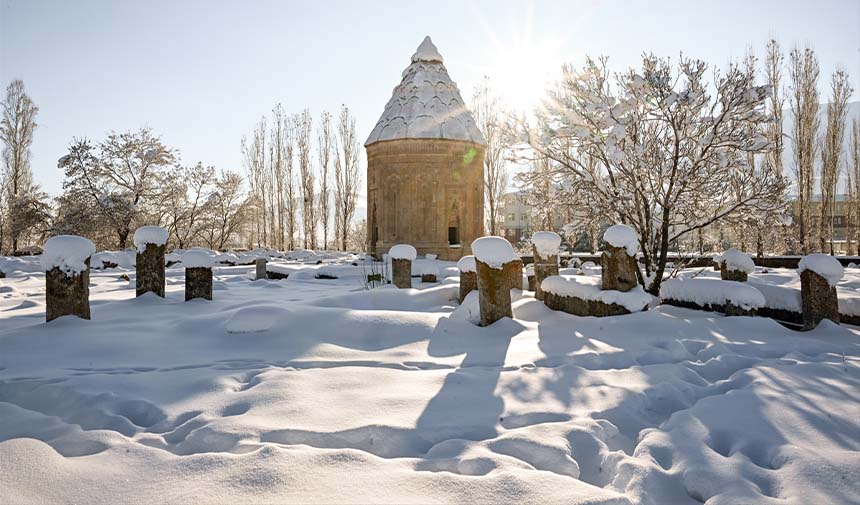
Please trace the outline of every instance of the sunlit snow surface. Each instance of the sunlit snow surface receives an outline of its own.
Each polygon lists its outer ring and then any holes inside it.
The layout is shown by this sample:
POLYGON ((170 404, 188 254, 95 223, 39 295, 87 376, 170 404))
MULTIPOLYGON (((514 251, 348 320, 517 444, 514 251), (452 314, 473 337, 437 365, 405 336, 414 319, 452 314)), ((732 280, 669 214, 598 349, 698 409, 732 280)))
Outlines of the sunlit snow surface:
MULTIPOLYGON (((860 470, 860 328, 823 323, 815 331, 797 334, 766 318, 733 317, 665 306, 632 315, 595 319, 552 312, 528 293, 514 297, 514 317, 480 329, 469 322, 475 296, 455 312, 458 286, 449 279, 437 284, 415 284, 418 290, 363 289, 364 267, 343 264, 293 264, 287 281, 250 281, 252 267, 215 267, 214 301, 183 302, 183 268, 168 268, 166 300, 150 295, 134 299, 134 272, 120 269, 91 272, 92 322, 66 317, 44 324, 44 274, 19 270, 0 280, 0 503, 265 503, 326 502, 615 503, 619 504, 856 503, 860 470), (338 279, 314 278, 320 268, 338 279)), ((783 270, 753 276, 753 280, 783 287, 795 285, 797 274, 783 270)), ((860 289, 860 270, 847 268, 839 295, 860 289)), ((457 272, 445 262, 439 272, 457 272)))

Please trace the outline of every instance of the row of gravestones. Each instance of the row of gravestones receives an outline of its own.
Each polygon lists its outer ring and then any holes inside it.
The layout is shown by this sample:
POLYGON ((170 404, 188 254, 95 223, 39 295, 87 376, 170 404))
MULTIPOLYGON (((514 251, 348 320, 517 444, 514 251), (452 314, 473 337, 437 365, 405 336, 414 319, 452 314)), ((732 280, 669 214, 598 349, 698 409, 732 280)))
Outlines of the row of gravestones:
MULTIPOLYGON (((89 274, 90 258, 89 254, 79 259, 83 262, 83 268, 75 269, 63 268, 63 255, 73 253, 61 249, 68 248, 74 251, 95 251, 93 244, 87 238, 66 235, 53 237, 46 242, 43 254, 43 263, 46 275, 46 322, 65 315, 73 315, 90 320, 89 291, 89 274)), ((151 292, 162 298, 165 296, 165 259, 167 231, 160 227, 147 226, 138 229, 134 236, 134 242, 137 249, 136 258, 136 297, 151 292)), ((187 255, 185 273, 185 300, 200 299, 212 300, 213 285, 212 264, 207 254, 199 250, 196 255, 192 253, 187 255)))
MULTIPOLYGON (((522 289, 523 262, 516 257, 509 242, 501 237, 482 237, 473 242, 472 249, 477 256, 465 256, 457 263, 460 274, 459 302, 463 302, 470 291, 478 290, 481 325, 486 326, 504 317, 512 317, 511 288, 522 289), (487 249, 503 252, 481 261, 481 241, 492 246, 487 249), (498 257, 507 258, 499 263, 498 257)), ((601 290, 630 291, 639 285, 635 252, 630 240, 633 230, 622 224, 610 228, 620 240, 608 239, 601 257, 601 290)), ((536 298, 555 310, 565 310, 570 304, 568 297, 546 293, 542 288, 543 281, 549 277, 559 275, 558 259, 561 237, 552 232, 536 232, 532 238, 534 259, 533 274, 529 275, 529 286, 534 290, 536 298)), ((801 270, 802 316, 805 330, 813 328, 824 318, 839 323, 838 303, 836 289, 826 278, 811 269, 801 270)), ((733 255, 746 255, 731 250, 717 260, 722 280, 746 281, 749 269, 740 261, 730 261, 733 255)), ((415 258, 414 247, 402 245, 412 249, 411 257, 393 258, 392 263, 394 285, 400 288, 411 288, 411 260, 415 258)), ((610 314, 602 302, 577 300, 598 316, 610 314)))

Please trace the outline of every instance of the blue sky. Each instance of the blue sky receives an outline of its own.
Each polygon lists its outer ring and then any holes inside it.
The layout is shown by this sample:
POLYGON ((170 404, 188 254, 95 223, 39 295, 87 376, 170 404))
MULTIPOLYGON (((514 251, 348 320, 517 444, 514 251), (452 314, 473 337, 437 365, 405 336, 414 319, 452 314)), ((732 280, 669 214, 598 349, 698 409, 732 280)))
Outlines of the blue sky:
POLYGON ((40 109, 32 160, 36 180, 52 195, 61 191, 62 174, 55 164, 74 136, 101 139, 109 131, 151 126, 168 145, 179 148, 183 164, 199 162, 240 171, 240 138, 279 101, 290 113, 308 108, 316 118, 323 109, 336 112, 342 102, 350 106, 357 118, 361 141, 371 130, 417 45, 429 33, 445 58, 447 68, 468 102, 474 85, 487 74, 506 100, 521 108, 535 102, 563 61, 581 62, 584 54, 610 56, 610 66, 617 71, 636 64, 644 50, 676 58, 680 52, 721 66, 742 56, 749 45, 761 56, 767 39, 775 37, 787 48, 808 43, 818 51, 822 69, 822 94, 827 92, 829 75, 838 64, 849 71, 854 89, 860 87, 860 1, 613 1, 589 2, 451 1, 417 2, 395 1, 246 1, 92 1, 0 0, 0 80, 4 88, 12 78, 21 78, 40 109))

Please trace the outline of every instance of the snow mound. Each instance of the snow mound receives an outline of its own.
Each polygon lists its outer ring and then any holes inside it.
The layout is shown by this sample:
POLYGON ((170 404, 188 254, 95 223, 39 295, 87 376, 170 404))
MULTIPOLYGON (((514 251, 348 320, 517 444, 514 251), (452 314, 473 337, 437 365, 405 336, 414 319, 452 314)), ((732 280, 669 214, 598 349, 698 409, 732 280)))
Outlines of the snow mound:
POLYGON ((724 254, 720 256, 719 263, 725 263, 727 270, 744 272, 748 274, 755 271, 755 265, 750 255, 733 248, 729 248, 724 254))
POLYGON ((166 244, 169 236, 167 230, 159 226, 142 226, 136 230, 133 237, 133 241, 139 252, 144 252, 146 248, 147 244, 153 244, 159 246, 166 244))
POLYGON ((279 307, 269 306, 255 306, 242 308, 235 312, 225 323, 225 328, 228 333, 234 334, 263 332, 269 330, 287 311, 279 307))
POLYGON ((557 233, 549 231, 540 231, 534 233, 531 237, 531 241, 540 256, 544 258, 557 254, 562 241, 561 237, 557 233))
POLYGON ((4 257, 0 256, 0 272, 7 274, 14 272, 33 273, 43 271, 41 263, 41 256, 35 257, 4 257))
POLYGON ((439 276, 439 267, 438 263, 434 260, 414 260, 412 266, 412 271, 413 275, 432 275, 439 276))
POLYGON ((457 264, 457 267, 460 272, 476 272, 476 264, 474 255, 468 255, 461 257, 457 264))
POLYGON ((756 309, 764 307, 766 303, 764 297, 760 291, 753 287, 744 283, 708 278, 676 279, 665 280, 661 285, 660 298, 697 303, 699 305, 720 305, 730 302, 734 305, 745 310, 756 309))
POLYGON ((181 262, 185 268, 212 268, 214 262, 212 256, 202 250, 190 250, 181 255, 181 262))
POLYGON ((131 250, 126 251, 102 251, 93 255, 91 259, 91 267, 95 269, 100 269, 107 268, 106 264, 113 264, 120 268, 129 269, 135 268, 136 258, 135 252, 131 250))
POLYGON ((43 253, 41 257, 41 265, 45 272, 57 267, 69 276, 79 274, 87 269, 86 260, 96 252, 93 242, 83 237, 72 235, 61 235, 50 238, 45 244, 43 253))
POLYGON ((518 259, 509 241, 501 237, 495 236, 488 236, 479 238, 472 242, 471 247, 476 259, 495 269, 501 269, 505 263, 518 259))
POLYGON ((390 258, 395 259, 405 259, 410 261, 415 260, 417 256, 417 252, 415 248, 408 244, 398 244, 390 248, 388 253, 390 258))
POLYGON ((833 288, 842 278, 844 274, 844 269, 838 260, 828 255, 817 253, 808 255, 802 258, 799 263, 797 273, 799 274, 806 270, 810 270, 825 278, 833 288))
POLYGON ((599 301, 604 303, 621 305, 630 312, 637 312, 642 310, 651 302, 653 297, 644 291, 642 287, 637 285, 634 289, 627 292, 623 292, 615 290, 602 290, 602 283, 601 278, 581 276, 564 276, 560 275, 547 277, 541 284, 541 289, 545 292, 563 296, 571 296, 586 300, 599 301))
POLYGON ((626 248, 628 255, 633 256, 638 252, 639 245, 637 235, 634 229, 627 225, 621 224, 617 224, 608 228, 605 232, 603 237, 604 241, 615 247, 626 248))

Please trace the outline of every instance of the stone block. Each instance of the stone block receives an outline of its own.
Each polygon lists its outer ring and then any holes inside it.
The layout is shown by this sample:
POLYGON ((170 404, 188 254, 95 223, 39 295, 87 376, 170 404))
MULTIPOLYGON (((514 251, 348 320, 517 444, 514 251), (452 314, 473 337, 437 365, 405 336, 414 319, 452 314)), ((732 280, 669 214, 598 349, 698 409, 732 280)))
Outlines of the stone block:
POLYGON ((152 292, 163 298, 165 295, 165 255, 166 245, 157 245, 150 243, 146 245, 143 252, 138 251, 136 255, 136 296, 140 296, 148 292, 152 292))
POLYGON ((608 243, 604 251, 601 256, 601 265, 602 269, 601 276, 603 290, 615 290, 625 292, 629 291, 638 285, 637 274, 638 267, 635 257, 629 255, 624 247, 615 247, 608 243))
POLYGON ((520 274, 520 285, 522 277, 522 263, 517 264, 516 260, 504 264, 501 269, 493 268, 477 259, 476 258, 477 276, 477 284, 479 295, 479 302, 481 326, 487 326, 504 317, 512 317, 511 294, 512 277, 516 273, 520 274))
POLYGON ((815 328, 821 320, 826 319, 839 323, 840 321, 836 288, 830 285, 827 279, 813 271, 808 269, 801 272, 801 290, 803 321, 803 329, 808 330, 815 328))
POLYGON ((68 275, 56 266, 46 272, 46 323, 65 315, 72 315, 89 320, 91 317, 89 301, 89 270, 90 260, 88 257, 85 262, 88 268, 78 274, 68 275))
POLYGON ((208 300, 212 300, 213 286, 213 276, 211 268, 203 267, 185 268, 185 302, 197 298, 202 298, 208 300))
POLYGON ((392 279, 395 286, 402 289, 411 288, 412 286, 411 271, 412 261, 408 259, 392 259, 392 279))

